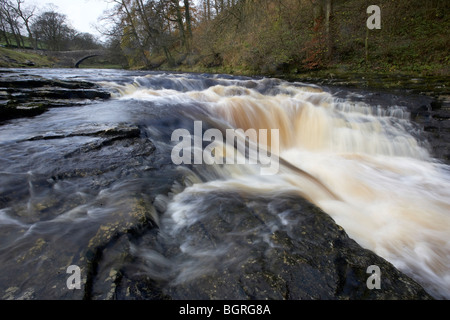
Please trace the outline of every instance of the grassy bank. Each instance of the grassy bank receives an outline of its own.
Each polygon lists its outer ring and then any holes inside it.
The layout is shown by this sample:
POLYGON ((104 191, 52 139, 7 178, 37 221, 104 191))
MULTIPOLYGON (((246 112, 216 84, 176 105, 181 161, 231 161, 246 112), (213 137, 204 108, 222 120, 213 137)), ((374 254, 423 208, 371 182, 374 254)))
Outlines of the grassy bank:
POLYGON ((55 61, 49 57, 30 52, 28 52, 21 50, 11 49, 0 47, 0 67, 5 68, 12 68, 33 67, 40 68, 47 67, 51 67, 54 65, 55 61))
MULTIPOLYGON (((26 67, 41 68, 50 68, 55 66, 57 62, 56 58, 38 54, 31 50, 23 50, 0 47, 0 68, 22 68, 26 67)), ((98 69, 122 69, 122 66, 114 63, 107 59, 99 57, 97 58, 89 59, 80 66, 81 68, 98 69)))

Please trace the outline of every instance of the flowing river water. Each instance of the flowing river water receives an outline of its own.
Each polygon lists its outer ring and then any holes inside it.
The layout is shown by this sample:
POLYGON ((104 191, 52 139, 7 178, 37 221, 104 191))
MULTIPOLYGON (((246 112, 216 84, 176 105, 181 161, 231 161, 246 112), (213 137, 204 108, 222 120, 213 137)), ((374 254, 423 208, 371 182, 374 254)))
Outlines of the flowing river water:
MULTIPOLYGON (((90 101, 84 105, 56 108, 36 117, 11 120, 0 126, 0 265, 3 269, 0 286, 12 292, 30 284, 35 273, 57 258, 58 253, 45 253, 51 243, 55 243, 69 253, 59 272, 64 273, 65 269, 103 224, 120 211, 127 223, 134 218, 124 215, 139 205, 123 200, 130 194, 154 193, 154 206, 165 215, 151 217, 159 223, 160 233, 168 238, 176 238, 197 221, 202 220, 221 193, 246 193, 274 199, 284 194, 298 194, 326 212, 361 246, 374 252, 417 281, 435 298, 450 298, 450 167, 434 158, 421 135, 421 128, 410 120, 410 110, 387 99, 369 100, 371 92, 331 89, 314 85, 268 78, 254 78, 211 75, 88 70, 47 70, 42 76, 63 80, 85 80, 96 83, 112 93, 112 98, 105 101, 90 101), (173 185, 166 187, 154 164, 136 160, 135 154, 142 155, 151 148, 161 165, 171 162, 173 149, 181 139, 171 140, 174 130, 181 129, 192 134, 193 149, 207 146, 211 139, 195 144, 195 121, 201 121, 205 128, 256 130, 267 129, 268 138, 251 141, 271 152, 272 173, 263 175, 261 169, 269 164, 237 164, 229 162, 177 167, 189 172, 185 186, 173 185), (135 127, 155 145, 137 150, 130 145, 96 154, 95 159, 82 155, 83 148, 98 148, 104 137, 97 134, 120 128, 128 135, 135 127), (125 168, 114 161, 128 152, 129 166, 125 168), (40 260, 42 255, 48 255, 45 262, 40 260), (34 264, 25 268, 17 265, 34 264), (66 155, 79 154, 74 158, 66 155)), ((175 272, 171 260, 156 251, 135 246, 131 251, 148 262, 145 268, 156 278, 172 277, 176 283, 208 273, 208 265, 226 256, 227 251, 236 249, 225 244, 206 248, 188 236, 176 240, 187 260, 177 262, 181 266, 175 272)), ((224 133, 222 141, 215 140, 214 156, 228 158, 234 155, 224 133)), ((239 259, 246 253, 235 252, 234 258, 239 259)), ((267 242, 267 234, 261 234, 261 239, 267 242)), ((43 71, 26 71, 36 75, 43 71)))

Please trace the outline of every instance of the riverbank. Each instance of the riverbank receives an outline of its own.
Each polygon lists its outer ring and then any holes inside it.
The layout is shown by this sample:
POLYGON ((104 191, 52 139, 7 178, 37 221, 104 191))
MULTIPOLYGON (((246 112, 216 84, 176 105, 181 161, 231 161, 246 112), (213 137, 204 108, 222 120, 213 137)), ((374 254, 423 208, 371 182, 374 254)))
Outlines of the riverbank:
MULTIPOLYGON (((297 81, 313 83, 320 85, 329 85, 346 87, 403 90, 413 93, 424 94, 444 100, 450 98, 450 84, 449 69, 439 65, 424 65, 414 70, 397 66, 393 69, 388 66, 384 69, 366 67, 355 65, 340 65, 314 71, 304 72, 283 72, 275 68, 266 72, 255 72, 246 68, 214 67, 205 67, 200 64, 191 65, 183 64, 173 67, 163 64, 159 67, 150 71, 161 71, 194 73, 227 74, 239 76, 255 76, 274 77, 290 81, 297 81)), ((58 62, 53 58, 31 52, 0 47, 0 68, 51 68, 58 62)), ((91 69, 119 69, 120 66, 109 63, 102 64, 97 61, 90 63, 84 64, 82 68, 91 69)), ((135 70, 146 71, 142 67, 135 70)))
POLYGON ((348 65, 333 66, 323 69, 304 72, 285 72, 274 70, 272 72, 258 73, 251 70, 240 68, 214 67, 203 67, 199 65, 190 66, 186 65, 181 65, 174 67, 163 65, 156 70, 163 71, 194 73, 227 74, 238 76, 248 76, 253 77, 257 76, 272 77, 278 78, 290 81, 300 81, 322 85, 328 85, 350 87, 385 89, 396 89, 435 96, 450 95, 450 69, 437 65, 425 65, 415 71, 407 68, 404 69, 398 68, 394 71, 389 69, 384 70, 348 65))
POLYGON ((52 59, 46 56, 30 52, 26 52, 22 50, 18 50, 0 47, 0 68, 50 68, 55 64, 55 60, 52 59))

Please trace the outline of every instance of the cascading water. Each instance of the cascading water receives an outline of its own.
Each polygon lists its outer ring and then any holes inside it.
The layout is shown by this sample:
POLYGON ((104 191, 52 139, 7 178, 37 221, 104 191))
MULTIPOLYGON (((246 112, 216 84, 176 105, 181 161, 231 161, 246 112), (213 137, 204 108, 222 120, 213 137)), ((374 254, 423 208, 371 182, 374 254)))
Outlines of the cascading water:
MULTIPOLYGON (((378 104, 365 101, 364 95, 343 97, 318 86, 272 79, 186 74, 104 71, 75 71, 68 76, 66 70, 47 70, 48 78, 87 79, 112 92, 113 99, 54 109, 34 118, 13 120, 0 126, 0 265, 4 271, 0 276, 0 288, 6 288, 1 298, 68 297, 65 269, 71 264, 81 265, 85 286, 84 297, 96 296, 96 283, 110 283, 116 290, 125 269, 121 256, 126 256, 135 263, 133 271, 146 274, 167 292, 182 284, 223 269, 236 270, 257 253, 270 260, 272 249, 277 247, 273 235, 278 229, 295 236, 293 229, 298 226, 295 211, 282 204, 292 194, 305 198, 328 214, 359 244, 389 261, 420 284, 435 298, 450 299, 450 171, 448 166, 433 158, 428 152, 419 127, 411 121, 407 108, 390 103, 378 104), (268 130, 267 140, 258 138, 248 143, 272 151, 270 161, 278 161, 277 174, 261 175, 263 164, 237 164, 233 163, 175 166, 170 156, 176 143, 170 139, 173 130, 182 129, 192 134, 192 143, 199 139, 192 130, 200 120, 206 129, 242 129, 242 132, 268 130), (263 222, 247 223, 256 216, 227 215, 227 205, 233 201, 249 212, 258 211, 261 205, 273 216, 263 222), (206 240, 207 232, 194 234, 193 230, 214 220, 221 220, 216 229, 225 231, 206 240), (158 225, 158 235, 146 229, 153 222, 158 225), (212 211, 222 217, 210 217, 212 211), (275 129, 278 136, 269 135, 275 129)), ((236 150, 234 142, 214 140, 216 157, 234 158, 236 150)), ((194 156, 206 144, 201 140, 192 150, 194 156)), ((249 153, 235 155, 240 159, 248 157, 249 153)), ((76 299, 84 295, 74 291, 76 299)))
POLYGON ((318 87, 267 79, 261 80, 242 80, 210 79, 206 82, 173 75, 140 77, 131 85, 112 85, 119 93, 116 98, 146 100, 165 105, 179 102, 200 104, 210 115, 234 128, 247 129, 279 129, 279 157, 300 170, 300 174, 284 163, 276 176, 262 177, 253 168, 216 168, 221 174, 221 179, 193 185, 179 194, 169 206, 168 210, 172 223, 167 225, 171 232, 196 220, 194 207, 199 205, 187 202, 187 198, 199 193, 224 190, 266 193, 274 190, 278 192, 295 190, 328 213, 345 229, 347 233, 364 247, 374 251, 423 284, 430 292, 439 297, 450 298, 450 174, 447 166, 433 159, 425 148, 415 137, 417 129, 409 120, 409 114, 404 108, 395 106, 381 107, 337 98, 318 87), (317 180, 313 184, 305 173, 317 180))

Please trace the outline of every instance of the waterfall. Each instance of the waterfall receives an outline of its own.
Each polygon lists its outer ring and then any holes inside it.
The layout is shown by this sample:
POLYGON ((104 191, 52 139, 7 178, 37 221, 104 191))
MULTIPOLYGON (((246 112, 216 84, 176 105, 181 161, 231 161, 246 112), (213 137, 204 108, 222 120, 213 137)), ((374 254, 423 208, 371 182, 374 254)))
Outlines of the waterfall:
POLYGON ((290 83, 274 79, 258 79, 213 77, 205 79, 200 76, 166 75, 168 74, 138 77, 129 85, 109 83, 103 84, 115 90, 117 99, 132 99, 150 101, 162 107, 172 104, 194 104, 203 109, 215 123, 242 130, 278 130, 280 136, 275 140, 268 139, 263 147, 274 150, 280 162, 280 171, 274 176, 263 176, 252 166, 214 165, 221 178, 203 182, 198 181, 180 193, 168 207, 166 232, 172 232, 194 220, 196 203, 185 202, 193 195, 224 190, 249 192, 273 196, 284 191, 298 193, 324 210, 360 245, 375 252, 415 279, 437 297, 450 298, 450 172, 448 167, 433 158, 418 138, 418 129, 410 120, 410 115, 404 107, 392 105, 380 106, 338 98, 320 87, 298 83, 290 83))

